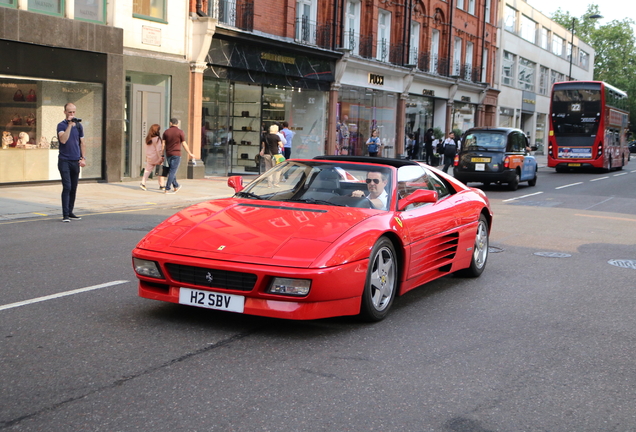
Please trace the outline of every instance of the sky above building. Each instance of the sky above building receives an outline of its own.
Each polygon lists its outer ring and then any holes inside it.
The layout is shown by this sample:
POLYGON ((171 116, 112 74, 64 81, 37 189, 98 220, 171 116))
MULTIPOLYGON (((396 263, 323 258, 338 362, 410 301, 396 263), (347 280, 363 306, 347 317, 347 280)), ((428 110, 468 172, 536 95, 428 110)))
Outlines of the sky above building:
POLYGON ((573 16, 579 18, 585 14, 590 4, 595 4, 599 6, 600 12, 603 18, 598 20, 600 25, 606 24, 613 20, 621 21, 628 17, 636 20, 636 13, 626 13, 631 7, 631 1, 619 0, 586 1, 576 0, 526 0, 528 4, 540 11, 545 15, 549 17, 560 8, 564 11, 568 12, 573 16))

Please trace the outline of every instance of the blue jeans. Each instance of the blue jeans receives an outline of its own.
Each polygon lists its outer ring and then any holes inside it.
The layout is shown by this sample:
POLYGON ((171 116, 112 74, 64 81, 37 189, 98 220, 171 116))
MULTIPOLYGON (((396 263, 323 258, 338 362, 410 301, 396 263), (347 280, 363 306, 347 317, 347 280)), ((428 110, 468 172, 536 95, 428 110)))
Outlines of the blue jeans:
POLYGON ((169 172, 165 189, 168 192, 173 185, 175 189, 179 189, 179 185, 176 179, 176 174, 180 164, 181 156, 168 156, 167 160, 169 167, 169 172))
POLYGON ((61 195, 63 215, 65 218, 70 216, 73 212, 80 171, 79 161, 75 160, 68 160, 58 159, 58 167, 61 177, 63 189, 61 195))

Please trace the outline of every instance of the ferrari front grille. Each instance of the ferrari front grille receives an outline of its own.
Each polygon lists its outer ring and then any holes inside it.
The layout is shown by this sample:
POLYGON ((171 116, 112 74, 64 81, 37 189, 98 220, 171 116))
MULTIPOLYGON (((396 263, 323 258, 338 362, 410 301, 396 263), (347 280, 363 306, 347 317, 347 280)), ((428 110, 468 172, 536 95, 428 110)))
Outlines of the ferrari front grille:
POLYGON ((257 278, 255 274, 214 269, 167 263, 166 267, 172 279, 179 282, 207 287, 232 290, 246 291, 250 291, 254 288, 257 278))

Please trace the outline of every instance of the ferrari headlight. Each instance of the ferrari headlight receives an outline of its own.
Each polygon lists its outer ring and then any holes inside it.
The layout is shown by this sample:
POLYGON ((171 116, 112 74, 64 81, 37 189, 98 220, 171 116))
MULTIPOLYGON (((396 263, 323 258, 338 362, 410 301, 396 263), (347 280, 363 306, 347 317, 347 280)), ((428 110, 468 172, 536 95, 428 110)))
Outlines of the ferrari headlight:
POLYGON ((305 296, 309 293, 311 285, 311 280, 286 278, 281 278, 276 277, 272 281, 267 291, 269 293, 296 296, 305 296))
POLYGON ((157 262, 153 261, 146 260, 133 257, 133 264, 135 272, 140 275, 153 278, 164 279, 164 277, 161 271, 157 262))

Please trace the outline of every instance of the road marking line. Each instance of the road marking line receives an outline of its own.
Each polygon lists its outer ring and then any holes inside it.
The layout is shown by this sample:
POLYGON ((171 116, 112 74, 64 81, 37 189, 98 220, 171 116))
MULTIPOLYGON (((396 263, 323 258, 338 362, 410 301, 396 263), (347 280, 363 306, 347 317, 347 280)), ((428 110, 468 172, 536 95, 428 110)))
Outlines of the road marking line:
POLYGON ((576 183, 570 184, 554 188, 557 189, 561 189, 569 187, 579 185, 584 183, 582 182, 578 182, 576 183))
POLYGON ((623 173, 614 174, 613 176, 615 177, 617 176, 621 176, 629 174, 627 172, 623 172, 623 173))
POLYGON ((42 216, 48 216, 48 214, 34 212, 34 214, 42 216))
POLYGON ((504 200, 501 202, 505 202, 512 201, 528 197, 538 195, 544 193, 542 192, 538 192, 534 193, 521 196, 514 198, 504 200))
POLYGON ((130 281, 127 280, 120 280, 78 289, 32 299, 0 306, 0 311, 26 305, 40 302, 54 299, 67 296, 98 289, 105 288, 126 283, 130 281))
POLYGON ((603 216, 593 215, 575 214, 575 216, 589 217, 594 218, 608 219, 615 220, 628 221, 632 222, 636 222, 636 219, 623 218, 615 217, 603 216))
POLYGON ((609 179, 609 176, 605 176, 605 177, 598 178, 590 180, 590 182, 598 181, 600 180, 609 179))

